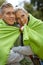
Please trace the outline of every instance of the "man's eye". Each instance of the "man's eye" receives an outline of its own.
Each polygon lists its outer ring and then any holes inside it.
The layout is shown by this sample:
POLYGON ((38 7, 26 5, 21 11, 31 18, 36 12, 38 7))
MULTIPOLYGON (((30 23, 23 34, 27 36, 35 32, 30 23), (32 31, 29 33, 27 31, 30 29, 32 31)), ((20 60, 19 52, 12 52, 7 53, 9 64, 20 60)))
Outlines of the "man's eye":
POLYGON ((6 14, 8 15, 15 14, 15 12, 7 12, 6 14))
POLYGON ((10 12, 8 12, 7 15, 10 15, 10 12))
POLYGON ((15 12, 11 12, 14 14, 15 14, 15 12))

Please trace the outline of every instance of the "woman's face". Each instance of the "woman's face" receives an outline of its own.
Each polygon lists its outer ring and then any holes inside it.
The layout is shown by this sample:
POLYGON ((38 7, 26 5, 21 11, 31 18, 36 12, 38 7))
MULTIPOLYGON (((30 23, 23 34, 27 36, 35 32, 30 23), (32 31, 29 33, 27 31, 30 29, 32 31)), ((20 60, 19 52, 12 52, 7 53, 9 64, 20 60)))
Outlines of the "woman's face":
POLYGON ((21 25, 19 26, 24 26, 22 25, 27 24, 28 20, 28 16, 23 10, 19 10, 16 12, 16 16, 17 22, 21 25))

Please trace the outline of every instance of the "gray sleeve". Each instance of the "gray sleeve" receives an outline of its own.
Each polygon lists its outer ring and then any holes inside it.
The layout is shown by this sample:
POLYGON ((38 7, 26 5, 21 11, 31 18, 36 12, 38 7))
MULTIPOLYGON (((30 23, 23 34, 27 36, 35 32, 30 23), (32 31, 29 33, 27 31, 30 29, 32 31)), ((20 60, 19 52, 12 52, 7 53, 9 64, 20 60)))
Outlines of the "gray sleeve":
POLYGON ((24 55, 33 55, 33 53, 30 47, 31 46, 17 46, 19 47, 15 47, 11 49, 15 52, 17 52, 24 55))
POLYGON ((10 63, 20 62, 24 57, 22 57, 24 56, 16 52, 13 52, 13 50, 11 50, 9 55, 7 63, 9 64, 10 63))

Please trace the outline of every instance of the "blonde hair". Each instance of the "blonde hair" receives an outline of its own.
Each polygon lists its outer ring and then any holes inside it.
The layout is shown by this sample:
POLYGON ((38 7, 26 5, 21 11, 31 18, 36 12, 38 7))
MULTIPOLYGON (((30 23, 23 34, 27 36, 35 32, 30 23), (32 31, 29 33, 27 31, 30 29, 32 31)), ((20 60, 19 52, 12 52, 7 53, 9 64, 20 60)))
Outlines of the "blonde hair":
POLYGON ((29 13, 23 8, 21 7, 16 7, 15 10, 16 8, 15 13, 19 11, 20 10, 21 10, 27 14, 29 13))

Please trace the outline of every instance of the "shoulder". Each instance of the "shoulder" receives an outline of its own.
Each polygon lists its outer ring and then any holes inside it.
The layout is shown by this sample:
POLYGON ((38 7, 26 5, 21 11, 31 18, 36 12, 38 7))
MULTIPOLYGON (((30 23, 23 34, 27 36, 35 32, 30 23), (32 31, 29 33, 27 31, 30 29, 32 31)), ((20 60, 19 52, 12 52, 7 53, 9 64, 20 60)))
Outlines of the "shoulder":
POLYGON ((0 20, 0 26, 4 25, 2 26, 6 25, 5 24, 3 20, 1 18, 0 20))

